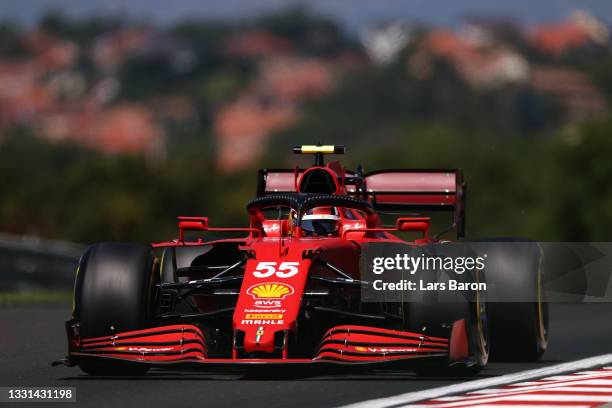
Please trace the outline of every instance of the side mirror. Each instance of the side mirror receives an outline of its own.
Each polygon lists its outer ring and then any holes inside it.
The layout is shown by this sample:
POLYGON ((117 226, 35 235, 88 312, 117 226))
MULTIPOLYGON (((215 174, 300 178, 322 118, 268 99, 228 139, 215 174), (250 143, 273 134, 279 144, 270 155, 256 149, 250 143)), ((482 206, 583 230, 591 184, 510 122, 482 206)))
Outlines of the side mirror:
POLYGON ((396 222, 396 227, 398 231, 409 232, 420 232, 424 235, 422 236, 427 238, 430 225, 430 217, 399 217, 396 222))
POLYGON ((184 231, 208 231, 208 217, 184 217, 180 216, 182 217, 178 217, 179 235, 179 240, 184 242, 184 231))

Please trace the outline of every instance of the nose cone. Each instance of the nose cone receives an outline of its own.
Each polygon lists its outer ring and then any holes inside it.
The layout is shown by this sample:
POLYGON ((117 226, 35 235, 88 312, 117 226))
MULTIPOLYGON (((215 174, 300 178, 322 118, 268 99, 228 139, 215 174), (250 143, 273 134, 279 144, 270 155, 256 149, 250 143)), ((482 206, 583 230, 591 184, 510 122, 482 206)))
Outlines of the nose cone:
POLYGON ((296 242, 286 247, 288 251, 279 257, 279 242, 263 242, 252 246, 257 256, 247 261, 242 285, 233 318, 234 330, 244 332, 244 341, 242 345, 245 353, 261 352, 274 353, 274 346, 275 334, 280 331, 294 330, 300 308, 301 300, 311 263, 310 259, 302 259, 303 248, 296 242))
POLYGON ((275 281, 271 282, 264 281, 247 287, 241 294, 234 316, 234 328, 244 332, 244 349, 246 353, 261 351, 272 353, 274 349, 274 340, 276 331, 292 330, 298 313, 303 287, 303 283, 292 280, 293 284, 275 281))

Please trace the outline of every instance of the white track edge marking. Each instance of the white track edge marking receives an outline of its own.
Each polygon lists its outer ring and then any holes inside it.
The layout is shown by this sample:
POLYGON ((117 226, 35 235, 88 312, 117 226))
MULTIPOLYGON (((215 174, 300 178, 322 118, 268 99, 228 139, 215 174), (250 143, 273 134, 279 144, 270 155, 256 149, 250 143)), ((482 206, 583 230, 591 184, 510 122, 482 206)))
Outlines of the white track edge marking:
POLYGON ((502 385, 556 375, 568 372, 574 372, 612 363, 612 354, 605 354, 579 360, 536 369, 489 378, 481 379, 452 385, 433 388, 421 391, 409 392, 388 397, 377 398, 358 402, 341 406, 340 408, 384 408, 406 406, 414 402, 428 400, 452 394, 460 394, 484 388, 494 387, 502 385))

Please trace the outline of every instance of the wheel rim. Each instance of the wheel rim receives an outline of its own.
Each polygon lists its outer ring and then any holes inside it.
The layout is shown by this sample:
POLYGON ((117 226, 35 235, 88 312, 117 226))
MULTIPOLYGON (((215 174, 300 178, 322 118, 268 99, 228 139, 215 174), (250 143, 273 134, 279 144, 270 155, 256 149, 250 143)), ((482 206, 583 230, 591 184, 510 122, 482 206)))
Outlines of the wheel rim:
POLYGON ((538 268, 537 281, 537 302, 536 306, 537 310, 537 329, 538 343, 537 345, 540 350, 546 350, 548 341, 546 319, 544 311, 544 304, 542 286, 542 258, 541 256, 538 268))
POLYGON ((476 297, 476 315, 477 319, 478 341, 478 347, 480 352, 480 356, 481 364, 483 365, 487 364, 489 352, 488 331, 488 324, 486 307, 486 303, 481 299, 482 297, 480 291, 478 291, 476 297))

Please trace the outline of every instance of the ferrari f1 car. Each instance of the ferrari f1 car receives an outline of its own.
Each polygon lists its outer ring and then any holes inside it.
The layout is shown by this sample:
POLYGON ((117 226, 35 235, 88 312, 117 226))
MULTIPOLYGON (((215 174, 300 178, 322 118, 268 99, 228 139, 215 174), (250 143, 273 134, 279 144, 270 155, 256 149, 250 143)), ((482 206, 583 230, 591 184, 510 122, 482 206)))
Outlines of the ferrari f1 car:
POLYGON ((435 303, 410 299, 403 301, 362 301, 363 288, 373 283, 364 278, 362 257, 368 245, 389 243, 409 250, 417 248, 447 248, 452 242, 430 232, 431 219, 423 214, 442 209, 452 216, 451 226, 443 232, 455 231, 458 243, 464 239, 466 186, 460 170, 382 170, 365 173, 360 165, 356 172, 346 169, 338 162, 324 163, 324 154, 344 154, 343 146, 295 146, 294 153, 315 155, 315 165, 304 169, 260 169, 256 196, 246 206, 250 224, 243 228, 214 228, 206 217, 178 217, 178 238, 147 247, 121 243, 102 243, 90 246, 80 260, 75 283, 73 316, 66 324, 69 351, 64 363, 93 375, 143 374, 151 367, 191 368, 220 366, 285 365, 357 365, 396 362, 420 373, 431 369, 473 374, 485 366, 490 357, 509 360, 537 360, 547 348, 547 309, 541 295, 540 256, 537 244, 528 242, 519 254, 502 254, 506 247, 500 242, 498 261, 474 278, 535 294, 532 301, 487 303, 481 292, 460 301, 435 303), (398 216, 390 227, 381 220, 390 211, 398 216), (403 233, 417 235, 415 239, 400 238, 403 233))

